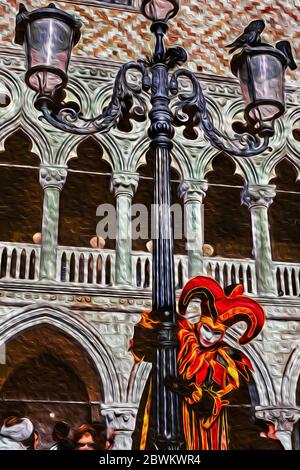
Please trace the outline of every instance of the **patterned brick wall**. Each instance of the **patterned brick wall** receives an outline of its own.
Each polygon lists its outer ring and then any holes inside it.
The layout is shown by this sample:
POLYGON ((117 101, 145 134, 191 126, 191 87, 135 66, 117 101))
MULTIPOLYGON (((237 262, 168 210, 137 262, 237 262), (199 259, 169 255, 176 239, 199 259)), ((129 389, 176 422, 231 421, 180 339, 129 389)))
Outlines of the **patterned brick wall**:
MULTIPOLYGON (((177 17, 170 22, 169 41, 181 45, 186 48, 189 54, 189 65, 193 70, 220 75, 230 75, 229 64, 229 55, 225 45, 232 41, 253 18, 263 17, 267 25, 264 41, 273 43, 280 39, 287 38, 293 42, 296 58, 300 54, 300 0, 264 0, 260 1, 238 0, 181 0, 181 9, 177 17)), ((102 3, 95 7, 96 0, 70 1, 63 1, 57 0, 54 4, 70 13, 81 17, 84 23, 82 39, 73 53, 80 55, 118 61, 127 61, 150 53, 152 35, 149 32, 149 23, 137 11, 128 9, 104 7, 102 3)), ((13 42, 15 16, 18 9, 19 0, 0 0, 0 47, 4 47, 13 42)), ((47 5, 48 1, 24 0, 25 5, 30 9, 47 5)), ((300 68, 295 72, 289 73, 289 81, 300 80, 300 68)))

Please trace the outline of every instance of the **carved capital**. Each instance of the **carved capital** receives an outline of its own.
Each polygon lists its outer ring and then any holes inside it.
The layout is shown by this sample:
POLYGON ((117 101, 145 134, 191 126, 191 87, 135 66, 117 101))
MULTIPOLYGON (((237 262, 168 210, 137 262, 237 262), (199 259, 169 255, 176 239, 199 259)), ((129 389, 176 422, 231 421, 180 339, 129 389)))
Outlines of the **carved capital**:
POLYGON ((102 405, 101 413, 106 419, 107 428, 112 429, 116 432, 124 431, 128 431, 133 432, 135 428, 136 417, 137 413, 137 408, 133 407, 123 406, 117 403, 116 404, 102 405))
POLYGON ((275 425, 276 431, 285 431, 292 432, 294 424, 299 420, 300 416, 300 408, 291 408, 271 407, 273 408, 256 407, 255 414, 257 418, 268 422, 272 422, 275 425))
POLYGON ((127 194, 133 197, 138 185, 139 177, 139 173, 121 172, 116 172, 112 174, 111 181, 111 191, 117 196, 120 194, 127 194))
POLYGON ((273 200, 276 195, 276 190, 275 192, 276 186, 274 185, 246 185, 242 191, 241 196, 241 200, 242 204, 246 205, 250 209, 257 207, 264 207, 268 208, 273 201, 273 200))
POLYGON ((256 407, 255 415, 259 419, 269 422, 273 423, 275 427, 275 434, 277 438, 281 443, 285 450, 292 450, 293 447, 292 442, 292 433, 295 423, 299 420, 300 416, 300 408, 296 408, 288 407, 290 408, 278 407, 256 407))
POLYGON ((41 186, 44 190, 50 187, 57 189, 61 191, 65 183, 67 175, 67 167, 41 166, 39 177, 41 186))
POLYGON ((182 180, 179 186, 178 191, 179 195, 183 198, 185 203, 187 202, 194 201, 194 200, 199 202, 202 203, 204 197, 205 197, 207 189, 208 189, 208 184, 206 180, 182 180))

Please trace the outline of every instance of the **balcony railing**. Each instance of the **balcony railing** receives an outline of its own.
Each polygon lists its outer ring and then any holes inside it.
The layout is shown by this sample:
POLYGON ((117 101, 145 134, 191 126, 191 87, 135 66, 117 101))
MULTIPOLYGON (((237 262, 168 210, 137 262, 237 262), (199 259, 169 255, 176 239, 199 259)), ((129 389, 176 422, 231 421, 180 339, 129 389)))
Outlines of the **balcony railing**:
POLYGON ((283 295, 297 297, 300 295, 300 264, 293 263, 275 262, 276 278, 277 289, 279 297, 283 295))
POLYGON ((32 244, 12 243, 4 242, 6 244, 0 243, 0 276, 1 280, 10 279, 26 280, 33 281, 38 280, 39 275, 40 253, 40 246, 32 244))
MULTIPOLYGON (((59 246, 57 250, 57 271, 56 282, 76 285, 99 286, 115 286, 115 251, 106 249, 102 250, 82 247, 69 247, 59 246)), ((16 280, 37 282, 39 278, 40 254, 40 245, 31 244, 0 242, 0 281, 16 280)), ((246 259, 228 259, 216 257, 214 258, 203 258, 204 274, 212 277, 218 281, 223 287, 233 283, 243 283, 246 295, 257 295, 257 290, 254 260, 246 259)), ((279 262, 274 262, 274 271, 276 278, 277 296, 300 297, 300 264, 279 262)), ((132 273, 131 285, 137 289, 152 289, 152 254, 144 252, 135 251, 131 253, 132 273)), ((177 290, 182 288, 188 278, 188 257, 184 255, 175 255, 175 285, 177 290)))
MULTIPOLYGON (((136 252, 132 252, 132 265, 133 281, 133 285, 138 288, 152 288, 152 254, 139 251, 134 251, 136 252)), ((175 255, 174 263, 175 271, 175 285, 176 289, 181 289, 186 281, 188 280, 188 260, 187 256, 183 255, 175 255)))
POLYGON ((110 286, 114 285, 115 259, 115 250, 103 250, 87 248, 67 247, 59 246, 57 253, 57 280, 61 282, 65 282, 77 284, 85 284, 106 286, 110 286))
POLYGON ((257 291, 255 272, 255 264, 254 260, 231 259, 211 258, 204 258, 204 274, 217 280, 224 287, 231 284, 235 284, 239 283, 243 284, 245 293, 255 295, 257 291))

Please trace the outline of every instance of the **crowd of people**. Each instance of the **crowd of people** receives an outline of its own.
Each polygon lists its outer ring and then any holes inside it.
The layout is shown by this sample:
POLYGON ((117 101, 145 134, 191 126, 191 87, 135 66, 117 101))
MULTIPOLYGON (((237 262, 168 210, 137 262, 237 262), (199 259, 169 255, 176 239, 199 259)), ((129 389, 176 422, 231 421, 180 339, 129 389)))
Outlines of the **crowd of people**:
MULTIPOLYGON (((65 422, 59 421, 54 424, 52 434, 53 445, 47 450, 109 450, 112 446, 111 438, 107 434, 107 430, 103 423, 99 422, 95 422, 91 424, 84 424, 74 430, 65 422)), ((40 437, 38 432, 29 418, 25 417, 21 418, 16 416, 12 416, 5 419, 0 429, 0 450, 38 450, 40 446, 40 437)))

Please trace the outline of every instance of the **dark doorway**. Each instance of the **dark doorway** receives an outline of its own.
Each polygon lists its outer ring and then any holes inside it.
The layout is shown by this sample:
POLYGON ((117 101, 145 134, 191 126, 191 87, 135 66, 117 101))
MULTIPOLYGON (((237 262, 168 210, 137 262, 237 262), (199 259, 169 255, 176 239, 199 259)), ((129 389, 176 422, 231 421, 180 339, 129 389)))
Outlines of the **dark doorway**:
POLYGON ((50 448, 52 442, 51 437, 53 425, 57 421, 66 421, 73 428, 85 423, 100 420, 99 412, 100 390, 97 374, 92 363, 80 346, 73 339, 50 327, 42 327, 29 330, 9 341, 6 348, 7 352, 7 364, 1 366, 0 377, 0 415, 1 421, 6 417, 13 415, 30 417, 40 434, 40 448, 50 448))

